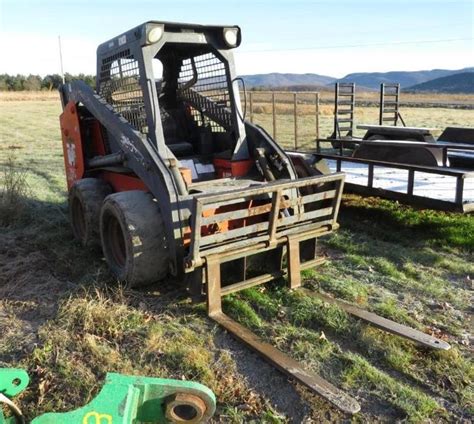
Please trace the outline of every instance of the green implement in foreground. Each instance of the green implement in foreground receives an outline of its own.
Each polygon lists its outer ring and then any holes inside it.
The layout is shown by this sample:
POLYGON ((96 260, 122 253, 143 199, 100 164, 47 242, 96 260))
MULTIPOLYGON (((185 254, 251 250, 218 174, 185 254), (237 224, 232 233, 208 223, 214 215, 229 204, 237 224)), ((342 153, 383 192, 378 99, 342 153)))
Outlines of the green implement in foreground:
MULTIPOLYGON (((206 422, 215 412, 215 397, 212 391, 202 384, 177 380, 123 375, 115 373, 107 373, 104 385, 98 395, 87 405, 74 411, 63 413, 48 413, 34 419, 31 424, 114 424, 165 423, 193 423, 206 422)), ((20 369, 0 369, 0 400, 10 407, 16 417, 4 418, 0 410, 0 424, 8 424, 25 423, 24 419, 18 407, 11 402, 8 398, 16 395, 27 387, 29 379, 25 371, 20 369)))

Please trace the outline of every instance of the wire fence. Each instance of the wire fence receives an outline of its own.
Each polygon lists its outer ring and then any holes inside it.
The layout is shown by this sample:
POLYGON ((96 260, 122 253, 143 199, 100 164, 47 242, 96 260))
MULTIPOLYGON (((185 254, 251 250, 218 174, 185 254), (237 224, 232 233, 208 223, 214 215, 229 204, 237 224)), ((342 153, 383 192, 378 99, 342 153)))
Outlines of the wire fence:
MULTIPOLYGON (((331 136, 334 126, 334 94, 329 92, 247 91, 246 96, 241 93, 242 108, 250 121, 261 126, 285 149, 308 150, 316 150, 316 139, 325 139, 331 136)), ((431 128, 433 136, 438 136, 446 126, 469 126, 474 120, 474 110, 467 107, 458 108, 448 107, 441 107, 437 104, 426 103, 426 96, 419 96, 420 107, 404 107, 403 101, 401 113, 408 126, 431 128)), ((356 129, 358 124, 377 124, 379 119, 378 93, 359 93, 354 115, 355 124, 354 136, 363 137, 365 130, 356 129), (367 103, 369 96, 371 103, 367 103)), ((411 94, 405 94, 411 101, 411 94)))
POLYGON ((319 92, 280 92, 258 91, 248 91, 246 95, 241 94, 242 107, 247 118, 252 122, 261 126, 273 136, 284 148, 297 150, 301 149, 316 148, 316 139, 320 137, 320 124, 321 112, 319 92))

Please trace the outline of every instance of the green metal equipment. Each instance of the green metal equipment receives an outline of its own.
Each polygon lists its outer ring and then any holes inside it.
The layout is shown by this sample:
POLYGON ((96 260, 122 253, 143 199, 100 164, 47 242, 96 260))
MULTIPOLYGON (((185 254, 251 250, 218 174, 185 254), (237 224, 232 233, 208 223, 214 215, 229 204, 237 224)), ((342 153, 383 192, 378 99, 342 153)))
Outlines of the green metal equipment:
MULTIPOLYGON (((207 421, 215 412, 216 401, 213 392, 205 386, 199 383, 169 379, 134 376, 128 376, 115 373, 107 373, 104 385, 99 393, 88 405, 70 412, 62 413, 47 413, 32 420, 31 424, 95 424, 186 423, 198 423, 207 421)), ((30 381, 28 375, 23 369, 0 369, 0 401, 9 406, 15 416, 5 418, 0 409, 0 424, 10 424, 25 423, 21 410, 9 399, 21 393, 27 386, 30 381)))

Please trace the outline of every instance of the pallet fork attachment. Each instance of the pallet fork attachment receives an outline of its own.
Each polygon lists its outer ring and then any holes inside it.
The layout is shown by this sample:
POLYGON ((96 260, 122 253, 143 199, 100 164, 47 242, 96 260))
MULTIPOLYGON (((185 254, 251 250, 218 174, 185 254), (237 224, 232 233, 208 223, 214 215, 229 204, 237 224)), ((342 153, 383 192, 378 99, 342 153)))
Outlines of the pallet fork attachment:
POLYGON ((398 323, 363 309, 344 301, 332 297, 325 294, 312 291, 302 287, 302 292, 307 295, 312 297, 316 297, 328 303, 336 305, 349 314, 357 318, 382 330, 407 339, 428 348, 442 350, 449 350, 451 346, 446 342, 407 326, 398 323))
POLYGON ((300 256, 300 243, 327 234, 337 227, 336 221, 343 185, 343 174, 336 174, 330 176, 305 178, 293 181, 276 182, 234 192, 197 196, 194 200, 192 229, 193 233, 189 257, 186 262, 188 273, 196 267, 203 266, 206 285, 207 306, 208 316, 281 371, 324 398, 346 413, 355 414, 360 410, 360 404, 353 398, 318 375, 306 369, 299 363, 271 345, 262 340, 250 330, 233 320, 222 311, 222 296, 264 283, 285 275, 282 269, 222 287, 221 274, 221 265, 246 256, 281 248, 286 251, 286 256, 290 288, 295 289, 301 286, 301 270, 312 267, 322 262, 321 258, 313 258, 301 263, 300 256), (231 201, 238 205, 246 205, 245 201, 255 201, 263 197, 267 199, 265 204, 236 210, 231 213, 234 219, 250 219, 264 214, 265 218, 256 223, 213 235, 202 236, 202 227, 229 218, 229 211, 204 218, 206 209, 218 210, 219 206, 231 201), (297 191, 298 195, 286 195, 297 191))
POLYGON ((257 335, 228 316, 223 312, 221 307, 222 293, 220 274, 220 262, 217 260, 211 260, 206 262, 207 279, 207 298, 208 316, 274 366, 282 372, 307 387, 312 391, 330 402, 339 409, 345 413, 354 414, 360 411, 360 405, 356 400, 315 373, 307 370, 298 362, 271 345, 263 341, 257 335))
POLYGON ((343 186, 343 177, 340 173, 328 176, 303 178, 295 181, 271 183, 241 191, 196 196, 194 200, 190 256, 186 259, 187 272, 203 265, 206 290, 208 316, 278 369, 330 402, 344 413, 355 414, 361 409, 356 400, 318 375, 305 369, 301 364, 266 342, 251 331, 225 314, 222 309, 222 296, 264 283, 287 274, 284 270, 271 272, 228 285, 222 285, 221 265, 236 259, 281 247, 286 256, 289 289, 300 289, 307 295, 319 298, 329 303, 336 304, 348 313, 381 329, 406 338, 431 348, 446 350, 450 347, 447 343, 408 327, 394 322, 339 300, 301 288, 301 270, 313 267, 324 262, 324 258, 315 257, 301 262, 300 242, 317 238, 337 228, 336 220, 343 186), (202 228, 229 218, 245 220, 260 214, 267 214, 262 222, 211 235, 203 235, 202 228), (230 201, 237 205, 244 205, 250 200, 267 195, 267 204, 206 216, 206 209, 217 210, 230 201), (283 193, 296 189, 299 195, 289 200, 283 193), (312 202, 320 202, 317 207, 311 207, 312 202))

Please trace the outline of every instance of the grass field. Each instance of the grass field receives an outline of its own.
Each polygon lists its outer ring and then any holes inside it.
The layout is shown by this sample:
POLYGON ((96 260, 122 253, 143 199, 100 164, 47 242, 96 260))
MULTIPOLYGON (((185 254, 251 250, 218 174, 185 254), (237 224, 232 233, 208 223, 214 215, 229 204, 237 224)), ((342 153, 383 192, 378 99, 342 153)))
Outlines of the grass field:
MULTIPOLYGON (((433 129, 432 133, 438 137, 446 126, 466 126, 466 123, 474 122, 474 110, 464 110, 441 108, 407 108, 403 110, 403 117, 408 126, 419 126, 433 129)), ((316 119, 313 111, 310 113, 303 113, 298 116, 298 147, 303 148, 315 148, 315 141, 316 136, 315 129, 316 119)), ((290 148, 294 146, 294 119, 293 114, 281 113, 276 117, 277 127, 276 139, 284 146, 290 148)), ((319 119, 320 137, 325 138, 331 136, 333 129, 333 124, 332 107, 327 105, 322 105, 319 119)), ((360 107, 356 109, 355 118, 357 123, 373 124, 378 122, 378 108, 372 107, 360 107)), ((270 113, 254 113, 253 122, 262 125, 271 135, 273 130, 272 117, 270 113)), ((364 130, 357 130, 354 135, 357 136, 363 136, 364 130)))
MULTIPOLYGON (((135 292, 119 286, 108 271, 99 251, 82 249, 73 239, 67 220, 66 192, 58 118, 60 111, 59 102, 32 100, 0 102, 0 233, 0 366, 26 367, 32 379, 29 389, 17 399, 29 419, 46 411, 64 411, 87 403, 99 391, 106 371, 194 380, 207 384, 216 394, 219 403, 215 422, 341 422, 346 418, 325 402, 285 378, 246 349, 206 318, 204 305, 192 305, 181 289, 167 282, 135 292), (24 196, 9 198, 3 189, 11 182, 12 170, 24 196)), ((329 293, 448 341, 453 348, 446 352, 432 352, 358 322, 338 308, 288 290, 282 280, 226 297, 224 308, 227 313, 288 354, 356 397, 363 406, 353 422, 468 422, 474 412, 472 341, 472 305, 474 270, 474 217, 414 209, 390 202, 347 195, 340 213, 341 230, 321 242, 321 251, 328 263, 303 275, 306 286, 329 293)), ((474 121, 467 111, 436 109, 409 110, 409 124, 442 127, 448 123, 465 124, 474 121)), ((283 141, 288 141, 293 128, 290 120, 279 129, 283 141)), ((363 110, 367 121, 373 121, 373 110, 363 110)), ((262 114, 256 117, 268 126, 268 116, 262 114)))
MULTIPOLYGON (((409 93, 402 90, 401 101, 408 103, 458 104, 462 105, 464 104, 472 106, 474 102, 474 94, 451 94, 445 93, 441 95, 437 93, 409 93)), ((34 100, 43 101, 56 100, 59 96, 55 90, 49 91, 20 91, 14 92, 4 91, 0 91, 0 101, 34 100)), ((374 102, 378 103, 380 94, 376 91, 361 91, 359 87, 357 90, 357 100, 374 102)), ((320 98, 323 103, 328 102, 332 104, 334 100, 334 94, 333 87, 328 87, 320 92, 320 98)), ((263 101, 267 103, 271 101, 271 96, 266 92, 253 92, 254 99, 257 103, 263 101)), ((293 96, 292 92, 278 92, 277 99, 289 103, 293 101, 293 96)), ((307 92, 301 92, 298 97, 307 102, 313 102, 314 94, 307 92)))

